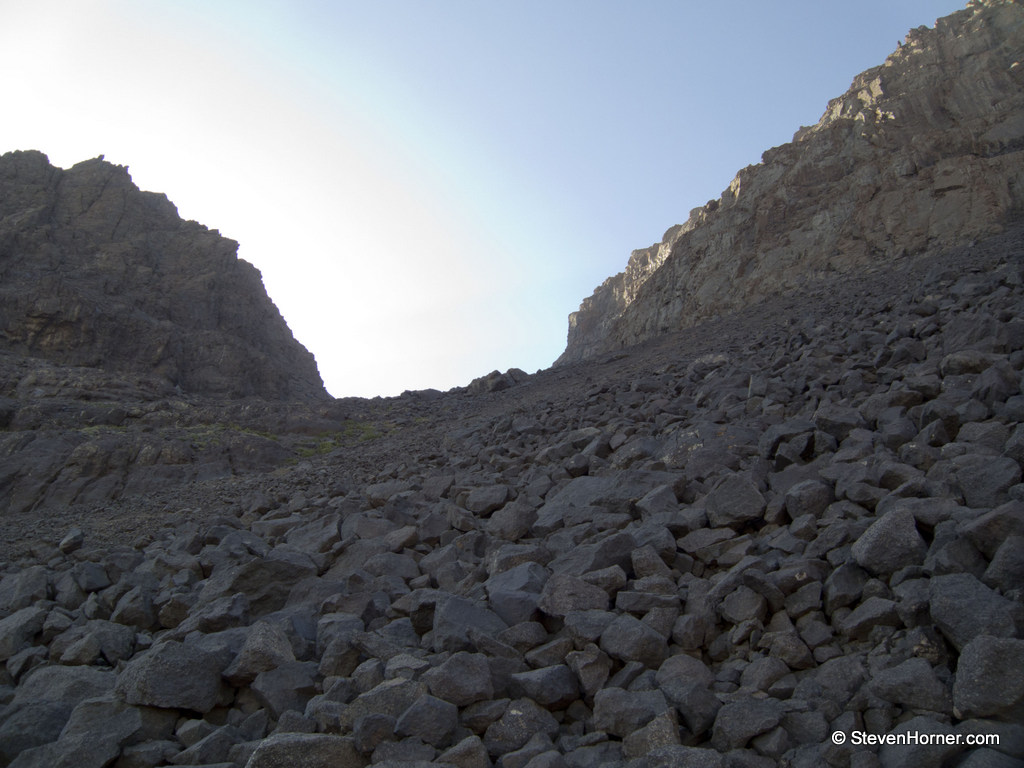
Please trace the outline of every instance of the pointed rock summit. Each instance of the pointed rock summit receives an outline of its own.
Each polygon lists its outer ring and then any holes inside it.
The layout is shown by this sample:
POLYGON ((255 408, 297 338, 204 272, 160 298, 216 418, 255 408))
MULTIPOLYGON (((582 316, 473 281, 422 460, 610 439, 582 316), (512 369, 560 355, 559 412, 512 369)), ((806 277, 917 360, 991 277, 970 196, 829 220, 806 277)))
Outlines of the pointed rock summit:
POLYGON ((720 198, 692 211, 685 224, 668 229, 660 243, 633 252, 625 271, 607 280, 569 318, 568 345, 558 363, 578 361, 632 345, 796 288, 829 272, 853 272, 926 251, 960 245, 1002 231, 1024 216, 1024 5, 1015 0, 973 0, 966 9, 939 20, 934 28, 917 27, 884 63, 857 76, 846 93, 830 102, 818 124, 798 130, 792 142, 765 152, 761 163, 741 170, 720 198))
POLYGON ((139 191, 125 168, 96 157, 65 170, 52 166, 42 152, 28 151, 0 155, 0 351, 41 358, 60 365, 94 367, 121 374, 155 376, 189 393, 232 397, 257 396, 274 400, 327 399, 313 356, 296 340, 266 292, 258 269, 237 257, 237 243, 195 222, 182 220, 165 195, 139 191))

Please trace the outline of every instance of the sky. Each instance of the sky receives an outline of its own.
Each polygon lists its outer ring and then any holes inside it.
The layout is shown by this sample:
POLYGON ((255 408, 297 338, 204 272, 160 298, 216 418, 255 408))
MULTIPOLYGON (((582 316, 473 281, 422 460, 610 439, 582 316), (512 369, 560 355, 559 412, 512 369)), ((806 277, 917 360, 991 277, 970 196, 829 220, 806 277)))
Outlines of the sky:
POLYGON ((253 263, 296 338, 314 354, 328 391, 335 396, 395 396, 406 390, 459 387, 493 370, 548 368, 565 348, 568 315, 608 277, 623 270, 632 250, 648 247, 696 207, 718 197, 741 168, 759 162, 762 151, 789 141, 800 126, 813 124, 861 71, 882 63, 909 31, 966 6, 965 0, 859 0, 855 4, 811 0, 694 2, 677 0, 0 0, 0 152, 37 148, 62 168, 99 155, 127 168, 140 189, 165 193, 182 214, 239 242, 239 257, 253 263))

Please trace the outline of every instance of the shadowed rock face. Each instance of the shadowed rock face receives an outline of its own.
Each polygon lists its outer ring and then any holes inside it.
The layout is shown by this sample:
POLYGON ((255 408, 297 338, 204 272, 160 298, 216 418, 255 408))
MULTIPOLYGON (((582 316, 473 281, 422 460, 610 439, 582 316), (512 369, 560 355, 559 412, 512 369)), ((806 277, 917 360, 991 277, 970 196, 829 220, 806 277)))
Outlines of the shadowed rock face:
POLYGON ((828 271, 851 271, 931 249, 960 245, 999 231, 1022 217, 1024 196, 1024 5, 1003 0, 984 0, 938 21, 934 29, 916 28, 884 64, 858 75, 847 93, 831 101, 817 125, 799 129, 791 143, 764 152, 762 163, 741 170, 721 198, 693 211, 685 225, 670 228, 661 242, 633 253, 624 272, 608 279, 570 316, 567 349, 557 362, 568 363, 618 349, 794 288, 828 271))
POLYGON ((139 191, 124 168, 94 158, 64 171, 51 165, 40 152, 11 152, 0 157, 0 349, 65 365, 97 367, 116 373, 155 376, 193 394, 303 400, 327 398, 313 356, 296 341, 266 292, 257 269, 236 257, 237 244, 194 222, 182 220, 165 195, 139 191))

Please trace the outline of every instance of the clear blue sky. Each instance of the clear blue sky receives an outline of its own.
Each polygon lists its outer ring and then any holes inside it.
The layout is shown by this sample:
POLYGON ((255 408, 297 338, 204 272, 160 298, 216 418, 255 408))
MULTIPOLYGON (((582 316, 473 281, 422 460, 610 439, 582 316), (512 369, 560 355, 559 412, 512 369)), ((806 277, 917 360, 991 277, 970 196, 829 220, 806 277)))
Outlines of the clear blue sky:
POLYGON ((0 126, 0 150, 40 149, 62 168, 100 154, 128 168, 140 188, 166 193, 182 213, 240 242, 239 255, 261 269, 268 290, 298 339, 315 354, 328 389, 337 396, 395 395, 406 389, 456 387, 492 370, 547 368, 564 348, 568 314, 607 277, 623 269, 631 251, 652 244, 695 207, 721 195, 737 171, 821 116, 828 100, 844 92, 856 74, 883 61, 908 31, 965 6, 949 0, 861 0, 855 3, 564 0, 321 0, 179 0, 0 0, 0 80, 7 105, 0 126))

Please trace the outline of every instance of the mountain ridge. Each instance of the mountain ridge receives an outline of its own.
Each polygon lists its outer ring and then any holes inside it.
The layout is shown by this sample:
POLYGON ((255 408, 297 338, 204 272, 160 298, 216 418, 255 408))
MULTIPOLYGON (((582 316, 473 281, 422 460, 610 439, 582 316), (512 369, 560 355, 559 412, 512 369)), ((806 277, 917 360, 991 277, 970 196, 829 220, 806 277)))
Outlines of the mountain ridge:
POLYGON ((138 190, 126 169, 95 157, 64 170, 52 166, 42 152, 21 150, 0 157, 0 349, 40 357, 60 364, 97 367, 113 372, 155 376, 186 392, 235 397, 256 396, 274 399, 328 399, 312 355, 298 343, 265 290, 258 269, 237 257, 237 243, 195 222, 183 221, 166 195, 138 190))
POLYGON ((570 315, 567 345, 556 366, 618 349, 789 289, 830 270, 848 271, 929 248, 956 246, 998 232, 1024 217, 1024 63, 1024 5, 1014 0, 985 0, 937 21, 934 28, 915 28, 885 63, 857 75, 846 93, 830 101, 818 124, 798 129, 792 142, 765 151, 761 163, 741 170, 720 198, 693 210, 685 224, 670 227, 659 243, 633 252, 624 271, 608 279, 570 315))

